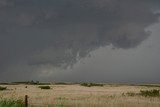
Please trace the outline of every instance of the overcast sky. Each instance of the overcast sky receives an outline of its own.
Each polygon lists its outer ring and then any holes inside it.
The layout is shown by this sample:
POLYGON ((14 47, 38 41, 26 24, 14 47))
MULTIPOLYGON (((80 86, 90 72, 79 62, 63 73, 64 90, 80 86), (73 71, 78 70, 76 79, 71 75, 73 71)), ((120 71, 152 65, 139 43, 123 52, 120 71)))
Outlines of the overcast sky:
POLYGON ((24 81, 29 80, 74 82, 113 82, 120 83, 118 82, 129 83, 160 83, 160 7, 160 0, 0 0, 0 82, 9 81, 24 81))

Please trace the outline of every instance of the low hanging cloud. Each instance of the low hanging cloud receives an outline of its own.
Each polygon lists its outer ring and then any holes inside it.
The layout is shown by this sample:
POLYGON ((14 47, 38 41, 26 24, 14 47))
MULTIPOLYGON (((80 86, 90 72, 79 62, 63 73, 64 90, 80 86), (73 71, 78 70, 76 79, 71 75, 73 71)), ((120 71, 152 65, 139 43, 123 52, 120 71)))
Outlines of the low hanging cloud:
POLYGON ((7 71, 12 73, 12 70, 30 72, 35 70, 49 65, 53 67, 59 68, 65 68, 74 64, 80 59, 88 56, 90 52, 104 46, 111 45, 115 48, 129 49, 136 47, 142 43, 149 36, 151 32, 144 30, 149 26, 158 21, 159 15, 153 12, 158 8, 157 4, 160 1, 156 0, 149 1, 149 0, 84 0, 19 0, 0 0, 0 65, 0 71, 3 73, 7 71))

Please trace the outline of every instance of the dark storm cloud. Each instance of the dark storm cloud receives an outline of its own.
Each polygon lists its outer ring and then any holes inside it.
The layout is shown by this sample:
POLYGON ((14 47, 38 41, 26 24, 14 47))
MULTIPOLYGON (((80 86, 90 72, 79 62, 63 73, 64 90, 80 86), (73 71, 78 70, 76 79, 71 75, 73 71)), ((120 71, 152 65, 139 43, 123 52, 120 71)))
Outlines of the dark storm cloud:
MULTIPOLYGON (((0 0, 0 62, 0 66, 1 72, 9 70, 11 72, 12 72, 10 67, 16 65, 26 65, 28 69, 23 70, 25 71, 33 69, 38 68, 43 65, 44 66, 49 64, 54 67, 67 67, 72 65, 78 60, 87 56, 92 51, 101 47, 106 46, 112 44, 114 48, 119 48, 126 49, 133 48, 137 46, 149 36, 150 32, 146 31, 145 32, 145 28, 154 23, 158 21, 158 15, 153 12, 158 2, 157 0, 152 0, 152 2, 148 0, 81 0, 17 0, 0 0)), ((15 66, 15 71, 19 71, 18 67, 15 66)))

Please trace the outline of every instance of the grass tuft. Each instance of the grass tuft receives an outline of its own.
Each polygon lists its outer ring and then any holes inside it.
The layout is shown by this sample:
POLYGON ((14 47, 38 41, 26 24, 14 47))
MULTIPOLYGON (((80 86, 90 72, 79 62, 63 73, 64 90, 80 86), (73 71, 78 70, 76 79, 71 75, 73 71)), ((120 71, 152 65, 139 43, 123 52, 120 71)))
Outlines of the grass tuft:
POLYGON ((39 86, 39 88, 44 89, 51 89, 51 87, 49 86, 39 86))
POLYGON ((129 92, 125 93, 127 94, 122 93, 122 96, 128 95, 126 96, 133 96, 131 97, 138 95, 146 97, 160 97, 160 90, 152 89, 154 90, 140 90, 140 92, 139 93, 129 92))
POLYGON ((149 96, 154 97, 160 96, 160 90, 152 89, 154 90, 140 90, 140 95, 147 97, 149 96))
POLYGON ((137 93, 131 92, 127 92, 126 94, 127 96, 131 96, 132 97, 137 95, 137 93))
POLYGON ((8 87, 4 87, 0 86, 0 91, 6 90, 7 88, 8 87))

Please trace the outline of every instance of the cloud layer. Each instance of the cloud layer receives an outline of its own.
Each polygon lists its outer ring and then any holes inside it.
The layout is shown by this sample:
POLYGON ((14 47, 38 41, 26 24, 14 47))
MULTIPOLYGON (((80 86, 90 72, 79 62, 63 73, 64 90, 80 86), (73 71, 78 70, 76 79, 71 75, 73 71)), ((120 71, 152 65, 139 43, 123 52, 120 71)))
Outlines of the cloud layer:
POLYGON ((35 71, 43 66, 44 68, 49 66, 55 67, 66 68, 73 65, 80 59, 88 56, 90 52, 104 46, 111 45, 115 48, 129 49, 137 46, 149 36, 150 32, 145 30, 145 28, 158 21, 158 14, 155 14, 154 11, 158 2, 157 0, 150 1, 144 0, 101 0, 36 0, 0 0, 0 65, 0 69, 1 73, 7 72, 11 73, 15 71, 18 72, 20 71, 24 73, 28 72, 30 73, 35 71))

